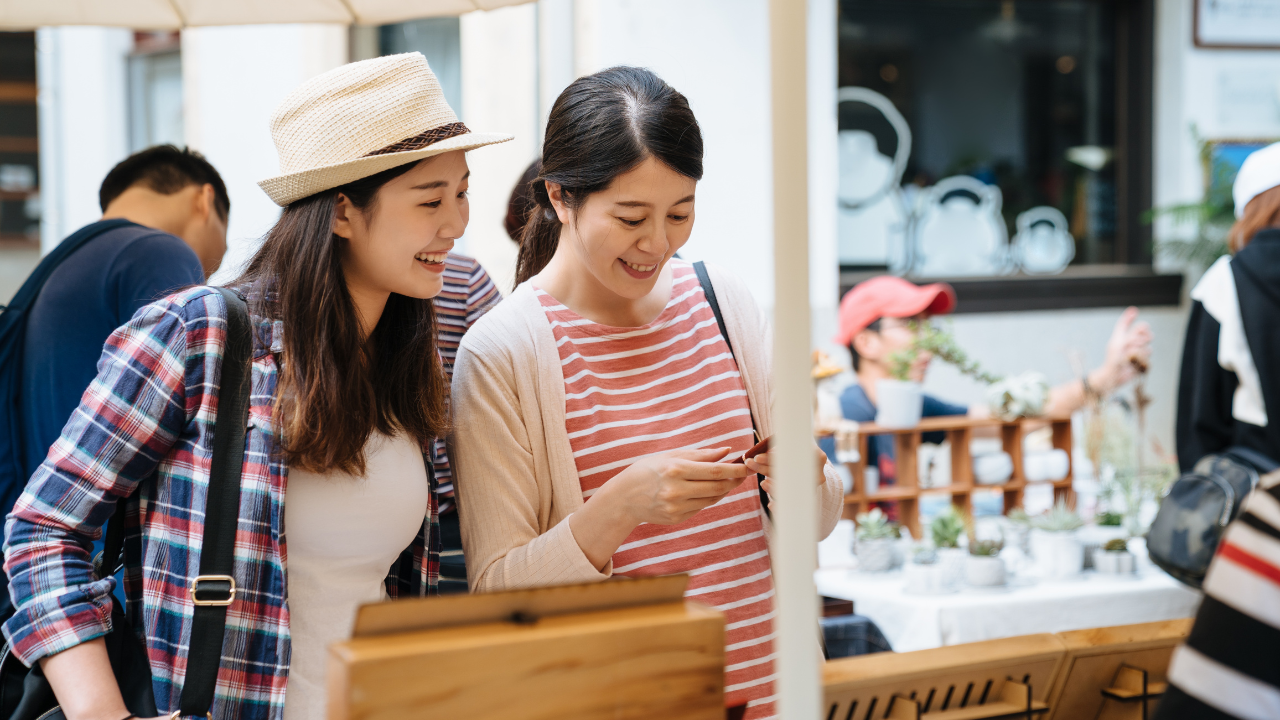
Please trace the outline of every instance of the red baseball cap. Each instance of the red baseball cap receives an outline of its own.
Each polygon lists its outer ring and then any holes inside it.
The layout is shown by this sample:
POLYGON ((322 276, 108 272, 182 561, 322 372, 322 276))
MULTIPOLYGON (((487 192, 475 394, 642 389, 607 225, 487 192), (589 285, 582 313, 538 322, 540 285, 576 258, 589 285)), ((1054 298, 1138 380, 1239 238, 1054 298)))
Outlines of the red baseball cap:
POLYGON ((839 311, 839 330, 832 341, 841 346, 848 346, 855 335, 880 318, 909 318, 924 313, 938 315, 951 313, 957 303, 954 289, 945 282, 919 286, 895 276, 878 276, 858 284, 843 297, 839 311))

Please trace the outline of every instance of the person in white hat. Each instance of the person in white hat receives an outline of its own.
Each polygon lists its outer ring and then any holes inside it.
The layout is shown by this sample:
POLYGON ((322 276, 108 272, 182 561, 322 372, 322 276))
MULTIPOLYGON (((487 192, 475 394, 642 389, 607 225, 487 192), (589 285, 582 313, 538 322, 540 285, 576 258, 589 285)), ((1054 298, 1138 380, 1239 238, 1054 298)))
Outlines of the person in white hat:
POLYGON ((437 351, 432 297, 440 291, 446 256, 468 223, 466 151, 511 138, 473 132, 454 115, 424 58, 415 52, 349 64, 318 76, 288 95, 270 120, 282 173, 259 184, 284 211, 241 277, 229 286, 247 301, 252 329, 251 387, 231 585, 215 598, 229 601, 222 637, 192 637, 193 602, 209 582, 197 587, 215 428, 235 418, 218 418, 218 392, 228 337, 229 302, 214 287, 195 287, 146 306, 108 340, 95 380, 10 516, 5 553, 17 612, 3 627, 13 652, 24 664, 40 663, 68 719, 112 720, 162 715, 267 720, 325 717, 325 647, 349 634, 357 605, 387 597, 434 593, 438 574, 437 506, 424 453, 446 427, 446 383, 437 351), (145 645, 151 671, 150 694, 114 675, 103 637, 111 631, 112 578, 95 576, 85 551, 121 502, 130 532, 123 555, 128 616, 145 645), (288 575, 285 571, 285 526, 288 530, 288 575))
POLYGON ((1251 449, 1280 461, 1280 424, 1269 421, 1280 413, 1280 142, 1251 153, 1242 164, 1232 188, 1237 220, 1228 235, 1231 254, 1217 259, 1191 291, 1192 307, 1187 329, 1180 380, 1176 424, 1177 455, 1182 471, 1189 471, 1203 456, 1235 446, 1251 449))
POLYGON ((1191 471, 1204 456, 1230 450, 1233 461, 1250 465, 1261 476, 1254 491, 1244 499, 1237 519, 1226 529, 1203 583, 1204 597, 1186 642, 1175 650, 1168 671, 1169 686, 1153 717, 1157 720, 1200 720, 1204 718, 1273 718, 1280 712, 1280 617, 1277 612, 1280 585, 1280 422, 1270 422, 1280 414, 1280 146, 1280 142, 1251 153, 1242 165, 1232 188, 1237 220, 1228 237, 1231 255, 1219 258, 1192 290, 1193 303, 1186 336, 1177 408, 1177 454, 1183 472, 1191 471))

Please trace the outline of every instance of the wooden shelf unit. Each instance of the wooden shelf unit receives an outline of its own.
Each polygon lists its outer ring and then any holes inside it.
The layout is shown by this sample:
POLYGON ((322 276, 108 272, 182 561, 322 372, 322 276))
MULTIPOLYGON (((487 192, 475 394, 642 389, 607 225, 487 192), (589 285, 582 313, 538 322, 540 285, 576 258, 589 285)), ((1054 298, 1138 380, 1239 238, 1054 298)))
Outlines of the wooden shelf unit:
MULTIPOLYGON (((1051 427, 1052 446, 1072 454, 1072 430, 1070 418, 1028 418, 1012 421, 955 416, 926 418, 916 427, 904 429, 885 428, 872 423, 859 423, 859 462, 846 465, 853 477, 853 489, 845 498, 845 517, 852 518, 874 502, 895 501, 899 504, 899 521, 917 538, 921 537, 919 497, 922 493, 949 493, 954 503, 967 512, 973 511, 972 494, 974 490, 1000 490, 1004 496, 1004 512, 1022 504, 1026 483, 1023 460, 1023 439, 1028 432, 1047 426, 1051 427), (1009 454, 1013 462, 1013 474, 1006 483, 998 485, 979 485, 974 481, 970 443, 975 429, 992 428, 1001 440, 1004 452, 1009 454), (920 488, 918 483, 917 452, 924 433, 944 432, 951 446, 951 485, 933 488, 920 488), (896 449, 896 484, 880 487, 876 493, 868 495, 865 491, 865 463, 868 456, 868 438, 874 435, 893 435, 896 449)), ((1074 503, 1072 488, 1073 468, 1069 467, 1067 476, 1062 480, 1052 482, 1055 500, 1064 499, 1069 503, 1074 503)))

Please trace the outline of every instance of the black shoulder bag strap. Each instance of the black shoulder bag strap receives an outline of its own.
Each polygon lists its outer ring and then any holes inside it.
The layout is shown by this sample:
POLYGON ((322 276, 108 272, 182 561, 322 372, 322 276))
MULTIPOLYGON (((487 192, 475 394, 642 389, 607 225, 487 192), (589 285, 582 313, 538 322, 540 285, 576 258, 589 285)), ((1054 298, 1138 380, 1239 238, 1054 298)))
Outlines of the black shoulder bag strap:
POLYGON ((247 419, 250 401, 250 368, 253 335, 247 307, 243 299, 233 290, 218 288, 226 302, 228 312, 225 351, 222 361, 217 416, 214 431, 213 452, 204 523, 199 573, 190 586, 194 607, 186 670, 179 708, 179 716, 208 717, 211 712, 224 641, 227 608, 237 595, 234 577, 234 543, 237 524, 247 419))
MULTIPOLYGON (((719 331, 736 363, 736 359, 714 288, 710 280, 705 264, 700 260, 692 264, 706 298, 716 320, 719 331)), ((757 479, 761 503, 765 513, 771 517, 768 495, 759 484, 762 479, 758 474, 757 479)), ((752 423, 757 439, 761 439, 754 415, 751 415, 752 423)), ((741 375, 741 365, 739 371, 741 375)))

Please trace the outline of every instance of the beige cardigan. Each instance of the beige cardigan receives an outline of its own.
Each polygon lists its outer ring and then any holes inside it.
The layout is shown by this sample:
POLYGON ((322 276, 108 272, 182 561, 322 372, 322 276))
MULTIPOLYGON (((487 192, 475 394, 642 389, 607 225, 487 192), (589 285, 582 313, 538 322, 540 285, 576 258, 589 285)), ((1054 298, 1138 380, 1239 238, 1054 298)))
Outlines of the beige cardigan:
MULTIPOLYGON (((611 576, 612 564, 598 572, 579 547, 565 518, 585 503, 566 428, 564 378, 552 329, 532 288, 526 282, 467 331, 459 349, 453 374, 452 401, 455 427, 453 457, 457 499, 470 588, 476 592, 602 580, 611 576)), ((772 435, 771 398, 771 330, 743 282, 730 274, 708 265, 734 353, 746 387, 751 412, 763 436, 772 435)), ((843 509, 842 484, 828 464, 825 484, 819 491, 818 537, 826 537, 834 527, 843 509)))

